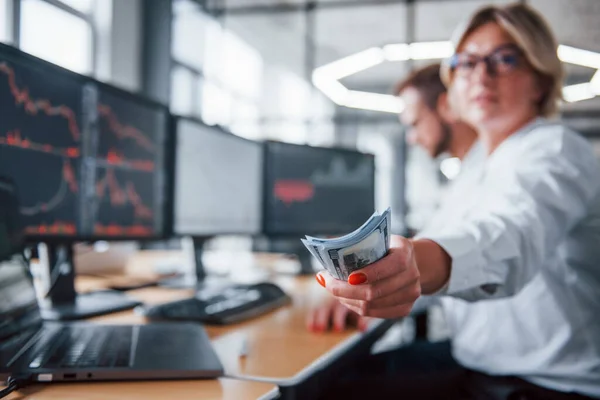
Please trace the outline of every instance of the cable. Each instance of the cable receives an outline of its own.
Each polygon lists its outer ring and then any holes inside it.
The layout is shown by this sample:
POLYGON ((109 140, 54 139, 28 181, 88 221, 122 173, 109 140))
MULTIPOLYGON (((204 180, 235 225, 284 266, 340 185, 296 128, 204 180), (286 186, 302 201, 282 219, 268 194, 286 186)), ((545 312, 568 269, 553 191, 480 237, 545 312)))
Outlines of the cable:
POLYGON ((17 385, 15 384, 9 384, 7 387, 1 390, 0 391, 0 399, 5 397, 16 390, 17 390, 17 385))
POLYGON ((0 391, 0 399, 4 398, 13 392, 17 390, 26 386, 31 380, 31 376, 14 377, 10 376, 7 381, 7 387, 1 390, 0 391))

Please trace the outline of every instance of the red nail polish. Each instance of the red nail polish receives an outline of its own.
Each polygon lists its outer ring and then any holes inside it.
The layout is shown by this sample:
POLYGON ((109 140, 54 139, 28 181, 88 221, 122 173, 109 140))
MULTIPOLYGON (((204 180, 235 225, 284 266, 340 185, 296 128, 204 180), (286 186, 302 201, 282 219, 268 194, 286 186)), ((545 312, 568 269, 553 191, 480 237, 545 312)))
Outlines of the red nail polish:
POLYGON ((324 278, 319 274, 317 274, 316 277, 317 282, 323 287, 325 288, 326 287, 326 283, 324 278))
POLYGON ((359 285, 365 283, 367 280, 367 276, 363 273, 358 272, 360 273, 355 273, 349 276, 348 281, 349 284, 354 285, 359 285))

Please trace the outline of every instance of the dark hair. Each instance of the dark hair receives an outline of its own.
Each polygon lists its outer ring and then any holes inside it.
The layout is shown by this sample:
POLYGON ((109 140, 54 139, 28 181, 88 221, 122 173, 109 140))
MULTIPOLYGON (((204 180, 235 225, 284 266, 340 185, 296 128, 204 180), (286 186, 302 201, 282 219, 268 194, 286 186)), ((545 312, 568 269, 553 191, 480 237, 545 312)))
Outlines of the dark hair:
POLYGON ((425 103, 431 110, 435 111, 437 107, 437 103, 439 96, 447 91, 447 90, 440 77, 440 73, 441 63, 436 63, 412 71, 408 76, 396 84, 394 91, 394 95, 399 96, 402 92, 408 88, 413 88, 419 91, 425 103))

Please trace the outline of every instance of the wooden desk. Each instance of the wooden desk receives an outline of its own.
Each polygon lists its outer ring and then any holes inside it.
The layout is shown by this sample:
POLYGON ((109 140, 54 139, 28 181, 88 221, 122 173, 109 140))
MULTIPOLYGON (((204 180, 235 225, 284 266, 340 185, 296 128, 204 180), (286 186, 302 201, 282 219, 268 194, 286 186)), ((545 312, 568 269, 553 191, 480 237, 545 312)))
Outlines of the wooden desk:
MULTIPOLYGON (((290 386, 308 377, 321 366, 342 354, 368 336, 355 332, 317 334, 308 332, 305 327, 305 318, 309 309, 329 295, 315 281, 314 277, 298 277, 287 276, 272 279, 293 297, 293 304, 258 318, 234 325, 222 327, 206 326, 207 331, 228 375, 261 377, 273 382, 252 382, 239 379, 223 378, 215 380, 81 383, 41 385, 33 386, 12 394, 8 399, 56 400, 95 399, 102 400, 143 398, 148 399, 228 399, 235 400, 254 399, 278 393, 276 383, 290 386), (244 338, 248 344, 248 355, 244 359, 238 356, 244 338)), ((186 297, 193 293, 188 290, 177 290, 162 288, 147 288, 128 292, 131 296, 149 304, 154 304, 186 297)), ((117 324, 146 323, 145 318, 130 311, 94 318, 94 322, 117 324)), ((99 279, 78 277, 78 289, 98 287, 99 279)))

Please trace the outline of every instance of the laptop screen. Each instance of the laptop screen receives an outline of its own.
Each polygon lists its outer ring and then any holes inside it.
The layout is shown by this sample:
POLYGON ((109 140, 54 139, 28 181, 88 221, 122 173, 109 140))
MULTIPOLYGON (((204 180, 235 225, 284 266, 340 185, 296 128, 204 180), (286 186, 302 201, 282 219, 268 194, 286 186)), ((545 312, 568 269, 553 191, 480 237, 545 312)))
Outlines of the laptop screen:
POLYGON ((31 276, 24 261, 21 256, 15 256, 0 263, 0 341, 33 325, 41 322, 41 319, 31 276))

